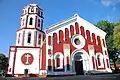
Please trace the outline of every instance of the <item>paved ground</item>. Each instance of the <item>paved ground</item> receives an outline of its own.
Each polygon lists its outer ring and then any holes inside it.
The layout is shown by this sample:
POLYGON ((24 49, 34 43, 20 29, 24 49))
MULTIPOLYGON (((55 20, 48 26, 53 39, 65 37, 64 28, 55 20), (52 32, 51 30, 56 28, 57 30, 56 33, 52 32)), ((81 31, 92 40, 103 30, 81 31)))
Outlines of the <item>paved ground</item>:
POLYGON ((17 78, 13 77, 12 79, 12 77, 10 78, 6 77, 8 78, 2 78, 1 76, 0 80, 120 80, 120 73, 118 74, 112 74, 98 75, 84 75, 72 76, 68 76, 54 77, 48 77, 43 79, 41 78, 36 77, 26 78, 17 78))

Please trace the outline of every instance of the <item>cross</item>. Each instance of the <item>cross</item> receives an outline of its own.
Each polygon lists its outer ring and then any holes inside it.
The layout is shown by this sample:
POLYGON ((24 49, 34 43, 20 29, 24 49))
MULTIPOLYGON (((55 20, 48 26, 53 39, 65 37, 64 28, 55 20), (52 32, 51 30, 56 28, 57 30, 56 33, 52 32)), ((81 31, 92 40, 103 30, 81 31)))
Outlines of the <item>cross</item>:
POLYGON ((26 59, 26 64, 29 64, 28 59, 30 58, 28 57, 32 57, 28 54, 25 55, 25 56, 27 60, 26 59))

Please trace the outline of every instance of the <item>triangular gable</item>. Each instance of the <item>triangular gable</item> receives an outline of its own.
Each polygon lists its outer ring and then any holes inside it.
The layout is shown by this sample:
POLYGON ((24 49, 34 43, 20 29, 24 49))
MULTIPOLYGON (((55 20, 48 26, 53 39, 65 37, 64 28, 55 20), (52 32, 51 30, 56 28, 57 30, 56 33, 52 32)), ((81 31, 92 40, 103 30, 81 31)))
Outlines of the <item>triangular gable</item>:
POLYGON ((82 26, 87 30, 91 31, 91 32, 96 34, 97 35, 104 35, 105 37, 106 33, 105 32, 92 24, 80 17, 79 16, 77 13, 75 14, 73 14, 75 15, 71 17, 58 23, 52 25, 46 29, 46 34, 55 32, 56 30, 64 27, 67 25, 74 23, 72 22, 76 22, 80 25, 78 26, 82 26))

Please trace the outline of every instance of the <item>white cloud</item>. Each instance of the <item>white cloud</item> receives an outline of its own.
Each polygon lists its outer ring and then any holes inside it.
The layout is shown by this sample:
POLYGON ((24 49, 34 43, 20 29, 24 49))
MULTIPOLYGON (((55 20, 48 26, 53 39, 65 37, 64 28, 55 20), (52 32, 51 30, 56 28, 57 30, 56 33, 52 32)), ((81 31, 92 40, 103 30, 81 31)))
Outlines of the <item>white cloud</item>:
POLYGON ((106 6, 115 5, 119 3, 120 3, 120 0, 101 0, 101 3, 106 6))

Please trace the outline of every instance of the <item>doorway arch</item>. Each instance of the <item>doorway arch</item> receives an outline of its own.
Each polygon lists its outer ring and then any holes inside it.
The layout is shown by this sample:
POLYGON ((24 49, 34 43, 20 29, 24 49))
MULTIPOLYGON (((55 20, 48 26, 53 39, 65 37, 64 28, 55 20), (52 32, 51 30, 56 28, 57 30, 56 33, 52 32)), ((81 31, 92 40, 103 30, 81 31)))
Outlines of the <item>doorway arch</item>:
POLYGON ((73 52, 71 56, 71 63, 72 67, 71 65, 72 71, 72 72, 76 74, 77 75, 82 75, 88 71, 90 70, 89 57, 88 53, 84 50, 82 49, 78 50, 73 51, 73 52))

